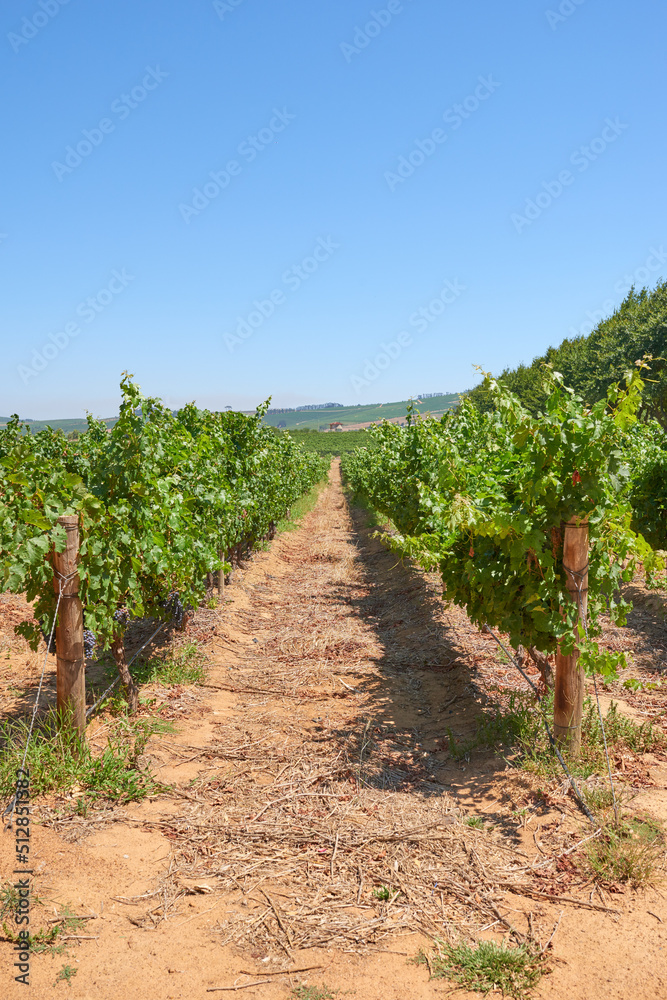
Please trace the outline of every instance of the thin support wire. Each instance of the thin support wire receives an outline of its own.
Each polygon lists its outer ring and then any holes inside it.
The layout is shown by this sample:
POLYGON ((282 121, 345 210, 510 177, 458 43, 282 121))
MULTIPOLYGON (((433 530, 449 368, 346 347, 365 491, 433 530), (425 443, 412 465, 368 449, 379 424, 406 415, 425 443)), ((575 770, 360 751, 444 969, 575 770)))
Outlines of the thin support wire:
MULTIPOLYGON (((78 574, 74 573, 67 576, 57 575, 59 583, 59 591, 49 637, 46 646, 46 650, 39 682, 32 713, 31 721, 20 768, 17 773, 25 773, 25 765, 36 718, 48 658, 55 631, 60 603, 63 597, 63 586, 78 574)), ((9 814, 9 818, 6 823, 7 828, 11 830, 17 801, 17 791, 3 813, 3 818, 9 814)))
MULTIPOLYGON (((119 683, 121 678, 118 676, 95 703, 86 712, 86 719, 89 719, 92 715, 119 683)), ((162 622, 145 643, 137 650, 128 664, 128 669, 143 650, 152 640, 164 626, 165 622, 162 622)))
MULTIPOLYGON (((50 632, 46 645, 46 650, 39 682, 32 713, 31 721, 20 767, 17 773, 25 773, 25 765, 39 705, 45 671, 56 627, 58 612, 61 600, 69 595, 63 595, 63 586, 76 576, 76 572, 67 576, 57 575, 59 586, 59 591, 50 632)), ((11 800, 2 814, 3 819, 9 815, 6 824, 6 829, 12 829, 13 819, 17 801, 17 793, 16 790, 11 800)), ((85 719, 88 719, 120 681, 118 676, 96 703, 87 710, 85 719)), ((136 652, 128 664, 128 668, 164 626, 163 621, 149 638, 136 652)))
POLYGON ((588 807, 558 747, 549 725, 546 714, 542 706, 542 699, 536 686, 524 671, 515 658, 508 650, 487 624, 482 627, 482 632, 488 634, 493 638, 530 686, 536 695, 541 716, 550 744, 567 778, 580 807, 593 826, 597 828, 599 824, 588 807))
MULTIPOLYGON (((619 825, 619 815, 607 744, 605 727, 600 704, 596 676, 593 671, 593 683, 602 735, 606 762, 611 791, 616 824, 619 825)), ((574 571, 564 566, 565 571, 570 574, 576 587, 580 619, 583 625, 585 636, 588 641, 589 637, 587 623, 587 617, 584 611, 582 597, 582 587, 584 574, 588 571, 588 566, 581 572, 574 571)))

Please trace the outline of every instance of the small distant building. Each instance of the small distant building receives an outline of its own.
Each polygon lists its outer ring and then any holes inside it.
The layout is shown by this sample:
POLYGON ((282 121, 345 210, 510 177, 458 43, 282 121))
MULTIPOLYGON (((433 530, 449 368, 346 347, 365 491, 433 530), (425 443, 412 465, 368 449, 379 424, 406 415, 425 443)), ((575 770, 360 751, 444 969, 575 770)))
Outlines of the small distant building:
POLYGON ((333 422, 329 424, 329 431, 338 431, 343 432, 343 424, 340 422, 333 422))

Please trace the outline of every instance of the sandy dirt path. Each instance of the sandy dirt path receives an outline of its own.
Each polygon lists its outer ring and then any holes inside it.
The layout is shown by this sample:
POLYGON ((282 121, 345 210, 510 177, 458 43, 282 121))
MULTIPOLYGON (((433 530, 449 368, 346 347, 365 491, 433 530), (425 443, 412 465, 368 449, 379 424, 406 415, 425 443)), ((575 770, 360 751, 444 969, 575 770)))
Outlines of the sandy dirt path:
MULTIPOLYGON (((556 855, 549 891, 558 891, 558 853, 588 833, 565 798, 526 817, 533 782, 491 752, 453 763, 448 752, 447 729, 460 738, 472 732, 483 700, 488 644, 462 615, 444 609, 433 580, 399 564, 373 537, 363 512, 348 509, 334 462, 329 483, 298 529, 284 534, 237 572, 215 619, 206 686, 170 692, 170 713, 178 732, 150 741, 144 760, 172 789, 154 800, 33 828, 33 863, 42 919, 66 905, 91 919, 66 944, 67 954, 32 956, 30 991, 12 982, 12 946, 1 943, 2 996, 118 1000, 138 995, 147 1000, 231 995, 235 986, 248 999, 287 1000, 297 986, 319 986, 364 1000, 419 1000, 443 995, 450 984, 429 980, 427 968, 408 963, 434 934, 513 927, 546 941, 560 917, 550 954, 552 970, 535 994, 549 1000, 663 1000, 667 995, 667 903, 657 891, 591 897, 590 888, 575 893, 582 906, 526 895, 526 888, 546 889, 525 874, 528 867, 556 855), (65 964, 77 971, 68 982, 55 980, 65 964), (481 832, 464 824, 471 815, 484 817, 481 832)), ((665 764, 652 760, 656 802, 664 804, 665 764)), ((9 849, 2 846, 0 867, 3 880, 13 877, 9 849)))

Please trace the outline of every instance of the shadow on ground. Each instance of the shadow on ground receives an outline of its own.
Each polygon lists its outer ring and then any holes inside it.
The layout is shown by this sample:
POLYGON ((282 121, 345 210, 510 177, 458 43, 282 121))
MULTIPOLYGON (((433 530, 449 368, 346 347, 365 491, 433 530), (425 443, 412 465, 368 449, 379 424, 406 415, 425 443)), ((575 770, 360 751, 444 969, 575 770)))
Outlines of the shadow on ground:
POLYGON ((358 671, 356 689, 364 692, 373 708, 361 731, 340 731, 332 735, 343 743, 350 758, 358 761, 363 780, 376 787, 412 792, 421 796, 454 795, 464 810, 474 802, 478 811, 513 837, 517 825, 507 817, 531 792, 531 780, 514 768, 511 782, 507 782, 508 765, 502 754, 478 748, 456 760, 450 752, 450 738, 460 746, 473 740, 483 711, 493 711, 488 694, 477 674, 475 663, 493 658, 496 648, 456 609, 447 610, 441 600, 436 577, 429 577, 398 560, 374 536, 368 513, 353 506, 350 511, 356 533, 360 582, 338 583, 333 597, 349 606, 357 617, 371 625, 384 652, 375 662, 380 675, 358 671))

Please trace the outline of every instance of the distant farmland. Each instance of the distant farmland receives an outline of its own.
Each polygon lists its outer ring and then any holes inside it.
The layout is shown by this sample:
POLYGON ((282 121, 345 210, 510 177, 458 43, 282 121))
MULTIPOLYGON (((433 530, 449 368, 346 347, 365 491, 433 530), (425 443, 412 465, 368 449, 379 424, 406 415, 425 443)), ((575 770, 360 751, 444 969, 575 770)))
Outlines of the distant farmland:
POLYGON ((314 452, 322 456, 338 456, 353 450, 358 447, 375 447, 375 444, 366 430, 355 430, 342 433, 321 433, 316 430, 308 429, 298 429, 287 431, 297 443, 302 444, 307 451, 314 452))
MULTIPOLYGON (((62 430, 65 435, 73 431, 81 432, 86 431, 88 426, 86 418, 81 417, 79 418, 70 418, 47 420, 40 421, 36 420, 29 420, 28 423, 32 433, 37 433, 47 427, 50 427, 55 430, 62 430)), ((117 417, 103 418, 103 422, 110 428, 117 422, 117 417)), ((9 419, 8 417, 0 417, 0 429, 6 425, 9 419)))
MULTIPOLYGON (((329 424, 336 422, 342 423, 344 427, 390 419, 405 417, 409 400, 380 404, 364 404, 356 406, 316 410, 304 410, 267 414, 264 419, 266 424, 277 427, 282 422, 288 430, 318 430, 322 428, 329 428, 329 424)), ((29 421, 33 434, 49 426, 54 429, 60 429, 66 434, 72 431, 81 432, 87 430, 87 420, 83 417, 77 418, 29 421)), ((422 402, 415 401, 416 409, 421 413, 439 414, 456 405, 460 398, 458 394, 449 394, 430 398, 422 402)), ((104 422, 109 428, 115 424, 117 417, 104 418, 104 422)), ((329 448, 325 449, 327 453, 340 454, 340 446, 333 450, 329 448)), ((9 418, 0 416, 0 428, 4 427, 9 418)), ((255 411, 243 411, 250 414, 255 411)))
MULTIPOLYGON (((389 419, 405 417, 409 400, 380 404, 367 404, 338 408, 315 410, 304 410, 266 414, 265 423, 275 426, 283 423, 287 429, 303 429, 318 430, 322 427, 328 428, 330 423, 341 422, 343 426, 361 424, 389 419)), ((422 402, 415 402, 416 408, 420 413, 429 413, 438 414, 457 405, 460 397, 457 393, 430 398, 422 402)))

